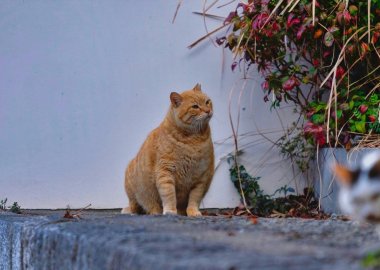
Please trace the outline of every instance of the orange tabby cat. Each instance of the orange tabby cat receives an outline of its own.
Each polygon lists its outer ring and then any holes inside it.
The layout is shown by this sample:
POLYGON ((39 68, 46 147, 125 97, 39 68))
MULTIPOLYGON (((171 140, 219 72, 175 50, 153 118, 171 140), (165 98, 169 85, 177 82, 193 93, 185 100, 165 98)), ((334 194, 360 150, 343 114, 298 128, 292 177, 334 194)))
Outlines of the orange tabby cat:
POLYGON ((179 94, 175 92, 170 93, 171 106, 163 122, 150 133, 135 158, 130 162, 125 175, 125 188, 129 201, 129 207, 123 208, 122 213, 181 214, 191 216, 201 216, 199 205, 210 185, 214 172, 214 153, 209 124, 213 111, 211 100, 202 91, 198 83, 194 88, 179 94))

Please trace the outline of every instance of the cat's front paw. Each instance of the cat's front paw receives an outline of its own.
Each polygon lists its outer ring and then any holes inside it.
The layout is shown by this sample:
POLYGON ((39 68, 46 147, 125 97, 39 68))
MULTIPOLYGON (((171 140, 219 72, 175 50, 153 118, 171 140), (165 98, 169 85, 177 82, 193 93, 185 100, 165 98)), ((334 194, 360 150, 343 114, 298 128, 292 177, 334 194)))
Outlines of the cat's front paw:
POLYGON ((129 214, 133 213, 131 212, 129 207, 126 207, 121 210, 121 214, 129 214))
POLYGON ((201 211, 200 213, 199 209, 193 208, 187 208, 186 213, 187 211, 187 216, 191 216, 194 217, 198 216, 202 216, 201 211))
POLYGON ((166 215, 177 215, 177 210, 165 210, 164 208, 163 214, 166 215))

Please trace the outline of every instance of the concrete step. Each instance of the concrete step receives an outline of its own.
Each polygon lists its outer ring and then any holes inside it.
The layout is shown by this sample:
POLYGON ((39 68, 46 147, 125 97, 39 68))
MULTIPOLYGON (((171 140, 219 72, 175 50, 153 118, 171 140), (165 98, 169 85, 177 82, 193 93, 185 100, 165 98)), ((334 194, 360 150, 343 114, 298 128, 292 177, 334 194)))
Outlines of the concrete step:
POLYGON ((63 218, 64 211, 28 211, 21 215, 5 213, 0 214, 0 269, 79 269, 199 269, 362 269, 359 262, 364 250, 368 249, 378 242, 375 227, 370 225, 360 226, 354 222, 329 219, 325 221, 294 219, 258 219, 257 225, 245 217, 211 217, 191 218, 179 216, 139 216, 121 215, 114 211, 87 211, 78 219, 69 219, 63 218))

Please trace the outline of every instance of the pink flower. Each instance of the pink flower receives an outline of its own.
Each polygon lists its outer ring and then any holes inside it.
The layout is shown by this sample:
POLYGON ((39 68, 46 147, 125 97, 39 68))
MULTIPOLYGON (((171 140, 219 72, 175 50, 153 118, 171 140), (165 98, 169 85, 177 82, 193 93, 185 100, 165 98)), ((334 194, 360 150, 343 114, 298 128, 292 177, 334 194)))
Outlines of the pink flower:
POLYGON ((316 125, 315 124, 311 122, 307 122, 304 127, 304 132, 307 134, 313 135, 314 139, 316 140, 317 144, 322 145, 326 144, 326 139, 324 131, 322 126, 316 125))
POLYGON ((351 18, 351 16, 348 10, 343 10, 343 11, 338 13, 336 19, 337 17, 338 22, 342 25, 344 24, 348 24, 350 22, 351 18))
POLYGON ((287 24, 287 28, 289 28, 296 24, 299 24, 301 22, 299 18, 294 18, 294 14, 290 13, 292 14, 288 14, 290 15, 288 16, 286 26, 287 24))
POLYGON ((348 23, 349 23, 351 19, 351 16, 349 11, 348 10, 344 10, 343 13, 343 18, 347 24, 348 23))
POLYGON ((367 106, 363 104, 359 106, 359 109, 360 113, 364 114, 368 109, 368 106, 367 106))
POLYGON ((326 57, 332 54, 331 53, 330 51, 325 51, 323 54, 323 58, 327 58, 326 57))
POLYGON ((304 127, 304 132, 307 134, 313 134, 323 132, 323 130, 322 126, 317 125, 311 122, 307 122, 304 127))
POLYGON ((291 77, 286 81, 282 84, 282 86, 283 90, 288 91, 292 90, 295 86, 299 85, 298 79, 293 76, 291 77))
POLYGON ((303 33, 306 29, 307 28, 303 25, 302 24, 297 32, 296 37, 297 39, 301 39, 303 33))
POLYGON ((265 90, 268 90, 269 88, 269 82, 268 81, 264 81, 262 84, 262 88, 265 90))
POLYGON ((265 24, 266 23, 269 16, 267 13, 262 13, 258 15, 257 15, 253 22, 252 23, 252 27, 254 30, 258 30, 262 28, 265 24))

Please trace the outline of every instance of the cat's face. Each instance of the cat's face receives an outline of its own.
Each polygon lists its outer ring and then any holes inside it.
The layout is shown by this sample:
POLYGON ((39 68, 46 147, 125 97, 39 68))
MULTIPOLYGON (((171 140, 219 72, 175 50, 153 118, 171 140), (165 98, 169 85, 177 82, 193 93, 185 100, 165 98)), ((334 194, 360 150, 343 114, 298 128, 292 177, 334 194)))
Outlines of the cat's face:
POLYGON ((351 170, 341 165, 336 165, 334 169, 336 175, 341 184, 341 189, 339 195, 339 200, 340 206, 345 213, 359 220, 371 222, 380 223, 380 152, 375 151, 364 156, 358 169, 354 170, 351 170))
POLYGON ((213 107, 212 102, 208 96, 203 92, 202 92, 199 83, 192 89, 184 92, 180 94, 173 92, 171 93, 170 98, 172 104, 171 109, 173 112, 176 123, 178 126, 198 132, 205 128, 210 120, 213 114, 213 107))

